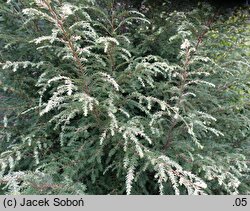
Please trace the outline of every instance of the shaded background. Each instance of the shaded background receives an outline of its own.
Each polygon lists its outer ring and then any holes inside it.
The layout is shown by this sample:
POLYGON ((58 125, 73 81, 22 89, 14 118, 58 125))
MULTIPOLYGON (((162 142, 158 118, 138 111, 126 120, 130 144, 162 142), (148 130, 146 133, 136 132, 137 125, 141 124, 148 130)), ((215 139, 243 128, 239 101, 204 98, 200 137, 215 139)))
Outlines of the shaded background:
POLYGON ((122 2, 130 2, 138 7, 138 6, 144 3, 144 4, 148 4, 152 6, 158 6, 162 4, 164 2, 168 2, 174 7, 178 8, 182 8, 188 6, 193 6, 198 4, 198 2, 207 2, 211 4, 216 7, 228 8, 232 8, 238 6, 243 6, 247 4, 249 4, 249 0, 208 0, 204 1, 196 0, 143 0, 145 1, 139 0, 125 0, 122 2))

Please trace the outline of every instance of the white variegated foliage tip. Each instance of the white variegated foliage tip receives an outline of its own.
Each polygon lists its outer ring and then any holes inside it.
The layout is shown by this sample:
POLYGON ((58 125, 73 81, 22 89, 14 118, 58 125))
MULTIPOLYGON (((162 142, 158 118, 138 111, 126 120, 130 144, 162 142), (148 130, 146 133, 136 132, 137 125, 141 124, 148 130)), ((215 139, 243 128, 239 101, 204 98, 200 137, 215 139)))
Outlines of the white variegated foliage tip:
POLYGON ((115 79, 110 76, 109 74, 101 72, 100 75, 102 76, 103 80, 108 82, 111 83, 116 90, 117 91, 119 91, 119 86, 115 80, 115 79))
POLYGON ((133 165, 129 167, 126 178, 126 191, 127 195, 130 195, 131 194, 132 184, 132 183, 134 179, 134 167, 133 165))
POLYGON ((8 160, 10 169, 13 169, 15 164, 15 162, 12 156, 9 156, 8 160))
POLYGON ((181 49, 188 49, 190 47, 190 43, 188 39, 185 39, 181 46, 181 49))
POLYGON ((8 120, 6 115, 5 114, 3 121, 5 129, 6 128, 8 124, 8 120))
POLYGON ((73 14, 74 12, 73 13, 74 7, 74 6, 68 3, 65 3, 61 8, 61 10, 63 14, 63 15, 68 16, 73 14))
MULTIPOLYGON (((35 0, 35 2, 38 6, 43 7, 47 7, 45 3, 46 3, 46 0, 35 0)), ((47 2, 49 2, 48 0, 47 2)))
POLYGON ((118 46, 119 44, 118 40, 112 37, 101 37, 95 42, 102 44, 104 44, 104 52, 107 53, 110 45, 110 43, 112 43, 118 46))
POLYGON ((102 134, 100 138, 100 145, 102 145, 105 138, 106 138, 107 134, 107 130, 105 130, 102 134))

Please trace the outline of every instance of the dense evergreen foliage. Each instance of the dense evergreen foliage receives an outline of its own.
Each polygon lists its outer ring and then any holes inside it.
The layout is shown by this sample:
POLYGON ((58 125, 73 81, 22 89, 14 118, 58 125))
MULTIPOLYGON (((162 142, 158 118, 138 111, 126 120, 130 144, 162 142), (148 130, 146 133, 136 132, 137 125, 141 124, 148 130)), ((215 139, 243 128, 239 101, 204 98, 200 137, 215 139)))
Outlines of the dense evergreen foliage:
POLYGON ((249 174, 250 150, 250 35, 249 19, 247 9, 238 9, 228 15, 206 4, 190 5, 181 9, 169 1, 136 1, 92 0, 9 0, 0 2, 0 119, 0 184, 2 194, 193 194, 250 194, 250 179, 249 174))

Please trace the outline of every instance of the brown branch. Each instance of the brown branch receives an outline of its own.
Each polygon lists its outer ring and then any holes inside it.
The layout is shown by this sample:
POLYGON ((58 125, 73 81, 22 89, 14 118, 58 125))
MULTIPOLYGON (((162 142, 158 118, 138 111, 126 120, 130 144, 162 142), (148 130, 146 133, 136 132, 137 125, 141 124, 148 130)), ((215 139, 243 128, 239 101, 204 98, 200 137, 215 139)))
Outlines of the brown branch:
MULTIPOLYGON (((188 76, 187 69, 189 65, 191 58, 190 51, 191 50, 187 48, 186 51, 186 60, 184 66, 184 71, 182 75, 183 78, 181 82, 180 89, 180 95, 181 95, 176 104, 176 107, 180 108, 179 107, 181 106, 184 95, 184 91, 186 82, 188 76)), ((169 148, 173 141, 173 133, 174 129, 178 122, 178 117, 173 120, 171 125, 169 129, 169 132, 167 137, 166 142, 164 145, 164 150, 167 150, 169 148)))
MULTIPOLYGON (((67 45, 71 51, 74 58, 81 73, 82 74, 84 74, 84 66, 83 66, 79 57, 76 50, 75 49, 69 33, 68 33, 63 24, 63 21, 57 13, 55 9, 53 9, 49 2, 46 0, 44 0, 44 4, 45 4, 48 10, 56 22, 56 23, 61 30, 63 34, 63 39, 67 44, 67 45)), ((94 106, 93 113, 97 121, 98 126, 100 126, 101 125, 100 120, 100 115, 96 108, 94 106)), ((90 95, 90 91, 88 86, 86 82, 84 84, 84 88, 83 88, 86 93, 86 94, 90 95)))
MULTIPOLYGON (((83 66, 79 57, 76 50, 75 49, 69 33, 67 31, 63 25, 63 21, 59 18, 59 16, 55 10, 54 10, 50 4, 50 3, 45 0, 44 2, 47 7, 48 10, 53 17, 56 22, 58 26, 61 30, 63 34, 63 39, 67 44, 67 45, 71 51, 75 61, 76 61, 78 67, 82 75, 83 73, 84 75, 84 66, 83 66)), ((84 85, 85 89, 84 91, 88 94, 89 94, 89 91, 87 83, 85 81, 84 85)))
MULTIPOLYGON (((177 102, 175 106, 179 108, 181 106, 184 95, 185 86, 188 76, 188 68, 191 60, 194 55, 194 52, 192 55, 189 48, 187 48, 186 51, 186 60, 184 64, 182 76, 182 80, 180 86, 180 97, 177 102)), ((209 30, 214 22, 216 17, 218 13, 214 13, 213 17, 206 22, 205 25, 208 28, 205 30, 198 36, 197 41, 195 47, 195 52, 196 52, 203 40, 205 36, 209 31, 209 30)), ((165 144, 164 143, 163 149, 166 150, 170 147, 173 141, 173 132, 178 122, 178 117, 173 120, 168 133, 165 144)))

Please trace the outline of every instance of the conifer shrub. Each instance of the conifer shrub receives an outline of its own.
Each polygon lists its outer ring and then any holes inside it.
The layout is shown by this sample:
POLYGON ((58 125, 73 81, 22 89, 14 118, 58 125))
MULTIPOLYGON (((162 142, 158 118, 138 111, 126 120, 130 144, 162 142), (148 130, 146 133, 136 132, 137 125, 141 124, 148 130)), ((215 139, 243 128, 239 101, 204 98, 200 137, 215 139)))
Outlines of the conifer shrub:
POLYGON ((225 17, 206 4, 188 11, 161 12, 151 18, 140 12, 119 2, 113 1, 76 0, 72 1, 56 0, 10 0, 0 4, 1 9, 0 20, 1 39, 0 44, 0 98, 1 102, 0 115, 2 122, 0 126, 0 162, 1 166, 0 181, 2 194, 188 194, 192 195, 209 194, 249 194, 249 174, 250 122, 249 101, 250 97, 249 44, 249 29, 246 12, 238 11, 230 17, 225 17))

